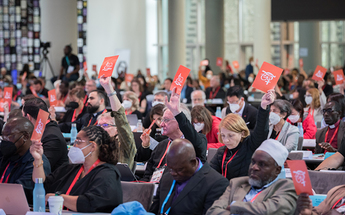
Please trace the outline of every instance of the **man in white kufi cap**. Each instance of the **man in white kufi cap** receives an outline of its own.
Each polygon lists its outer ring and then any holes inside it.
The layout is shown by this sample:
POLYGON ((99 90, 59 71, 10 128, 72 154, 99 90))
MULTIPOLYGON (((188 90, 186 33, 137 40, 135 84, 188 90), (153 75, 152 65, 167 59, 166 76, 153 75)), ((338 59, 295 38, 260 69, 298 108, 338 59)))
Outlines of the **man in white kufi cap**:
POLYGON ((278 179, 277 177, 281 171, 281 170, 288 155, 287 149, 279 142, 272 139, 268 139, 263 142, 259 148, 254 152, 248 173, 249 176, 235 178, 231 180, 229 185, 224 193, 211 207, 207 212, 207 215, 224 214, 294 214, 297 197, 292 180, 288 179, 278 179))

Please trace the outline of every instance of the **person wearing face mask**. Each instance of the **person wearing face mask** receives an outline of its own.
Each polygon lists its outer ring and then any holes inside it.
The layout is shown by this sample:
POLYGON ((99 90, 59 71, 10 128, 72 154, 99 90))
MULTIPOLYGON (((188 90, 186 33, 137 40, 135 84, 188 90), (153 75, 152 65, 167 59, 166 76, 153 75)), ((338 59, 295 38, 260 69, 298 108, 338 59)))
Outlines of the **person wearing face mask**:
POLYGON ((213 71, 211 70, 206 70, 206 77, 202 74, 202 70, 201 66, 199 66, 199 70, 198 75, 199 80, 201 81, 204 87, 204 89, 207 89, 210 85, 210 81, 213 75, 213 71))
MULTIPOLYGON (((32 204, 33 196, 33 185, 31 176, 32 172, 35 167, 33 164, 34 159, 30 153, 29 150, 31 143, 30 139, 33 132, 34 126, 28 119, 21 117, 14 117, 9 120, 6 124, 2 132, 2 139, 0 143, 0 183, 9 183, 20 184, 23 186, 25 194, 29 204, 32 204)), ((42 159, 42 174, 46 175, 51 173, 49 161, 43 154, 42 159)))
POLYGON ((299 131, 297 127, 287 122, 286 119, 290 116, 291 112, 291 109, 292 105, 287 101, 278 99, 280 100, 277 100, 271 105, 270 110, 269 120, 270 124, 268 136, 268 138, 277 140, 285 146, 289 152, 293 150, 297 150, 298 141, 299 135, 299 131))
POLYGON ((119 148, 114 138, 111 138, 107 132, 102 127, 91 125, 81 130, 78 134, 73 146, 70 149, 68 154, 71 164, 66 164, 60 167, 46 177, 44 173, 42 165, 42 156, 44 151, 41 143, 34 140, 30 148, 30 152, 34 160, 34 168, 32 172, 32 179, 39 178, 43 179, 47 199, 51 196, 60 195, 64 200, 64 206, 70 210, 80 212, 104 212, 109 213, 117 206, 122 203, 122 191, 120 178, 120 174, 115 165, 117 165, 119 148))
POLYGON ((244 176, 248 176, 248 170, 252 155, 256 149, 260 146, 262 142, 266 140, 269 130, 269 115, 270 105, 274 102, 275 96, 274 90, 269 90, 262 98, 261 105, 259 108, 257 116, 257 122, 254 130, 251 134, 242 117, 237 114, 232 113, 227 115, 221 122, 219 126, 219 138, 220 142, 226 145, 219 148, 210 163, 211 167, 228 179, 244 176))
POLYGON ((224 144, 219 142, 218 137, 219 129, 219 125, 221 121, 221 119, 217 117, 212 115, 208 109, 203 106, 198 105, 198 106, 193 107, 191 111, 191 114, 193 125, 196 131, 205 135, 206 135, 207 141, 207 149, 212 148, 218 148, 222 146, 224 146, 224 144))
POLYGON ((229 106, 222 109, 222 118, 225 118, 225 116, 231 113, 235 113, 242 117, 246 124, 249 130, 253 130, 256 124, 257 109, 253 106, 245 102, 244 95, 245 97, 242 87, 238 86, 232 86, 227 92, 227 102, 229 106))
POLYGON ((305 95, 305 101, 307 106, 304 108, 303 119, 303 120, 309 115, 311 115, 316 123, 322 121, 323 115, 322 111, 326 102, 326 97, 322 90, 322 87, 324 82, 322 81, 318 81, 318 83, 319 89, 313 88, 308 89, 305 95))
POLYGON ((122 106, 124 107, 126 115, 135 114, 137 115, 138 119, 142 119, 142 114, 139 110, 139 102, 138 98, 134 92, 128 91, 123 95, 123 99, 122 106))

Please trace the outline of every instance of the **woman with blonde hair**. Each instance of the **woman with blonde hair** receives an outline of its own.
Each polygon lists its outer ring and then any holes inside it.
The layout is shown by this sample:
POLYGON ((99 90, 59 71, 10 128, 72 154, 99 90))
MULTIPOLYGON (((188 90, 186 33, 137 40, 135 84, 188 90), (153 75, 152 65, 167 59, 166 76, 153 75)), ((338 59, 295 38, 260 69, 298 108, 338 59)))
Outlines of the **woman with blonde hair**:
POLYGON ((130 91, 127 91, 123 96, 122 101, 123 99, 122 106, 124 107, 126 115, 135 114, 137 115, 138 119, 142 119, 142 114, 139 110, 139 101, 137 96, 134 92, 130 91))
POLYGON ((267 137, 269 130, 269 120, 270 104, 274 103, 275 96, 274 91, 270 90, 262 97, 261 106, 258 110, 256 125, 251 136, 247 126, 242 117, 237 114, 228 114, 221 122, 219 126, 219 138, 220 142, 226 144, 218 149, 216 154, 210 162, 211 167, 220 173, 229 180, 233 178, 248 175, 248 170, 251 160, 251 158, 254 152, 267 137))
POLYGON ((326 103, 326 97, 322 89, 323 83, 325 82, 319 81, 318 83, 319 89, 315 88, 311 88, 307 90, 305 97, 305 101, 307 105, 304 109, 303 120, 305 120, 309 114, 310 115, 311 115, 314 120, 314 122, 321 122, 323 117, 323 111, 322 113, 323 108, 326 103))

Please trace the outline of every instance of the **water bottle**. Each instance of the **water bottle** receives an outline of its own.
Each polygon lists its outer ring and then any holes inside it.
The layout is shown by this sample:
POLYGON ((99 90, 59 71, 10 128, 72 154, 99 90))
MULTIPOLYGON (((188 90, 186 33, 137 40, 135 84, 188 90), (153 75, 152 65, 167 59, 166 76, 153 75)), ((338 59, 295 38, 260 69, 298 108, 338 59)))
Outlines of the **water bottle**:
POLYGON ((41 178, 36 178, 35 181, 35 187, 33 191, 33 208, 34 212, 45 212, 45 190, 43 186, 43 179, 41 178))
POLYGON ((71 132, 70 130, 71 136, 71 143, 72 145, 75 141, 77 136, 78 131, 77 133, 76 123, 72 123, 71 132))
POLYGON ((141 119, 139 119, 137 123, 137 132, 142 132, 143 131, 143 127, 141 119))
POLYGON ((298 122, 298 127, 300 135, 298 136, 303 137, 303 127, 301 122, 298 122))
POLYGON ((162 135, 161 128, 156 128, 155 139, 156 139, 162 135))
POLYGON ((219 107, 217 107, 216 111, 216 115, 215 113, 216 117, 222 118, 221 117, 222 113, 221 112, 221 108, 219 107))

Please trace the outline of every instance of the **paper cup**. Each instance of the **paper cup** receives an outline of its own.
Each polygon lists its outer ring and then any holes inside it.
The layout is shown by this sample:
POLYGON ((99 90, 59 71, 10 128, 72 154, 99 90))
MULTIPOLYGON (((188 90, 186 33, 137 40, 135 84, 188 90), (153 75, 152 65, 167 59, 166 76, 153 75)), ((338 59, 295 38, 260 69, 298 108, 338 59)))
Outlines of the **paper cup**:
POLYGON ((50 213, 57 215, 61 215, 62 214, 63 202, 64 201, 63 197, 59 196, 50 196, 48 199, 50 213))

